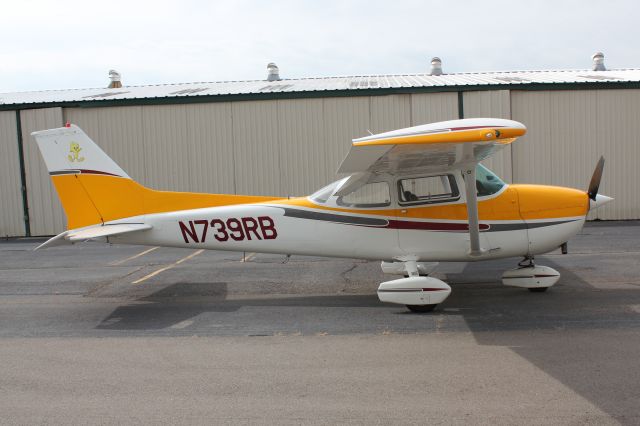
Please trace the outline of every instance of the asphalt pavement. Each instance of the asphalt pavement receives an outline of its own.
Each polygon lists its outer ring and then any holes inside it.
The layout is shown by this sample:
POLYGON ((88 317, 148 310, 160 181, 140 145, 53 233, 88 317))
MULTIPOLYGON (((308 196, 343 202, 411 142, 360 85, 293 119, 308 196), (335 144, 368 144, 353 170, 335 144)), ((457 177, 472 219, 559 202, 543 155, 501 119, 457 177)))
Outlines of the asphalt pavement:
POLYGON ((519 259, 471 263, 440 264, 435 275, 452 285, 453 293, 433 314, 414 314, 399 306, 379 303, 374 292, 380 282, 391 278, 381 273, 379 263, 355 260, 270 255, 86 243, 33 252, 41 240, 21 239, 0 242, 0 424, 167 423, 287 423, 415 424, 419 423, 640 424, 640 222, 594 222, 570 242, 567 256, 556 252, 538 258, 536 263, 553 267, 563 274, 558 284, 543 294, 500 285, 500 273, 515 266, 519 259))

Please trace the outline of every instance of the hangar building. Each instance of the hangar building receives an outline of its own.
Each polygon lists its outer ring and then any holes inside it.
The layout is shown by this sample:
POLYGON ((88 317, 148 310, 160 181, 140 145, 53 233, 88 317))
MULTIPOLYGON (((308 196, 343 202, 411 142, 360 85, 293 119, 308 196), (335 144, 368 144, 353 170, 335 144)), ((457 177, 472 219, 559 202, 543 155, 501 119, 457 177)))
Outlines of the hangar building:
POLYGON ((336 178, 335 172, 354 137, 442 120, 477 117, 511 118, 527 125, 528 134, 485 163, 508 182, 548 184, 586 188, 600 154, 607 159, 601 192, 617 199, 596 212, 592 219, 640 219, 640 143, 640 69, 603 70, 601 63, 588 70, 489 72, 442 74, 439 60, 433 60, 431 72, 423 74, 281 79, 272 63, 266 80, 134 86, 121 86, 115 73, 109 88, 61 90, 0 94, 0 236, 40 236, 57 234, 65 229, 64 215, 31 132, 61 126, 68 121, 78 125, 138 182, 156 189, 205 192, 291 196, 306 195, 336 178))

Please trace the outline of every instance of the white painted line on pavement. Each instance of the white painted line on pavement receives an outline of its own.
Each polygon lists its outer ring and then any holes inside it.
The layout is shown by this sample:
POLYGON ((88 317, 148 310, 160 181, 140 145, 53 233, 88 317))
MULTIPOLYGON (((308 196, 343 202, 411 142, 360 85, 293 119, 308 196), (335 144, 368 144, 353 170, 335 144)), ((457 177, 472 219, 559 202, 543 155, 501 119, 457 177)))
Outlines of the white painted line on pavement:
POLYGON ((241 262, 247 262, 254 258, 256 255, 256 253, 249 253, 242 257, 241 262))
POLYGON ((184 320, 182 321, 177 323, 169 327, 172 329, 183 329, 193 324, 195 322, 192 320, 184 320))
POLYGON ((185 261, 190 259, 202 253, 205 249, 201 249, 179 260, 174 263, 167 266, 159 269, 139 279, 132 282, 132 284, 138 284, 161 273, 162 272, 170 269, 180 264, 185 261))
POLYGON ((122 260, 110 263, 109 265, 111 266, 115 266, 120 265, 130 260, 132 260, 142 256, 151 252, 159 248, 159 247, 156 246, 146 250, 142 252, 122 260))

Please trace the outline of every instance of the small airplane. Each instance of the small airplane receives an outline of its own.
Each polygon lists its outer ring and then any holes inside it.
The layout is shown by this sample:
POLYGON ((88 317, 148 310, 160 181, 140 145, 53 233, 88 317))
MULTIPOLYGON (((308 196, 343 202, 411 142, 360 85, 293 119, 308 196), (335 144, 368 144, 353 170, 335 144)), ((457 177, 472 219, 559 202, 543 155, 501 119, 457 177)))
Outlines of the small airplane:
POLYGON ((612 198, 598 194, 604 163, 603 157, 598 162, 587 191, 551 186, 506 184, 480 162, 526 133, 526 127, 517 121, 489 118, 446 121, 402 129, 355 139, 337 173, 349 174, 306 197, 292 198, 156 191, 136 183, 78 127, 68 123, 65 127, 31 133, 37 142, 67 217, 68 229, 35 249, 98 238, 113 243, 253 252, 354 258, 381 261, 382 272, 405 277, 381 283, 377 291, 380 301, 405 305, 413 312, 429 312, 451 294, 450 285, 430 275, 440 261, 475 261, 521 256, 525 259, 502 275, 503 284, 543 292, 558 281, 560 274, 552 268, 534 264, 534 256, 562 247, 565 252, 567 241, 581 230, 589 211, 610 202, 612 198))

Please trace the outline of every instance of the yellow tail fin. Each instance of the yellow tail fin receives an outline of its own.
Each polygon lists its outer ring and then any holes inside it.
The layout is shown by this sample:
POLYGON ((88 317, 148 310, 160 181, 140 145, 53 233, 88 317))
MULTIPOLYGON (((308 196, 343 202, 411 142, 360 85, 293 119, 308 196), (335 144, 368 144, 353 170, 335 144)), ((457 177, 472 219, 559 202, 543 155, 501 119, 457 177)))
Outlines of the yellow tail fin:
POLYGON ((134 181, 76 125, 37 132, 32 134, 36 139, 67 217, 69 230, 125 218, 174 211, 276 200, 276 197, 262 197, 159 191, 147 188, 134 181))

